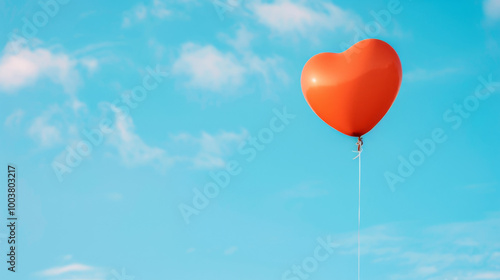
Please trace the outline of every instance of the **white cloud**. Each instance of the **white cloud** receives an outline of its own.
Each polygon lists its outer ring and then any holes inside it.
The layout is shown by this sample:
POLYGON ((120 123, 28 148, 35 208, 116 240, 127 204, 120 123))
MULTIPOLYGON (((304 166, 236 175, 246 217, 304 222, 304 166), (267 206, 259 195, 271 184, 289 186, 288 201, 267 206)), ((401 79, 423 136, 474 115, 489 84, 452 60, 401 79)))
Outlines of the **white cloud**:
POLYGON ((62 52, 56 52, 48 48, 38 47, 33 43, 28 44, 26 40, 18 40, 16 41, 10 41, 1 53, 0 62, 0 89, 8 93, 14 93, 23 88, 32 86, 38 81, 44 79, 49 79, 54 83, 62 86, 64 92, 73 95, 82 82, 78 68, 81 65, 85 67, 90 71, 94 71, 97 67, 98 61, 90 57, 80 60, 62 52))
POLYGON ((195 167, 202 168, 223 167, 225 164, 223 157, 228 155, 247 137, 247 133, 244 129, 241 133, 225 132, 220 133, 215 135, 211 135, 205 132, 202 133, 201 138, 194 140, 199 142, 200 148, 199 153, 193 159, 193 163, 195 167))
POLYGON ((116 148, 120 156, 123 163, 128 166, 135 166, 151 164, 159 168, 163 168, 173 163, 173 159, 168 157, 165 150, 157 147, 151 147, 144 142, 141 137, 134 132, 134 125, 131 117, 123 114, 120 110, 113 105, 110 106, 115 115, 115 130, 108 138, 108 143, 116 148))
POLYGON ((496 271, 492 271, 488 272, 482 272, 474 274, 471 278, 471 279, 486 280, 496 280, 500 279, 500 272, 496 271))
MULTIPOLYGON (((223 53, 213 46, 209 45, 202 46, 192 43, 187 43, 182 46, 180 57, 174 63, 172 69, 172 74, 187 76, 188 80, 186 85, 192 88, 205 89, 216 91, 220 90, 225 87, 231 89, 242 84, 244 75, 246 70, 239 62, 233 54, 229 53, 223 53)), ((223 93, 230 94, 236 94, 231 90, 227 90, 223 93)))
POLYGON ((19 125, 21 121, 25 114, 24 110, 20 109, 17 109, 7 117, 4 124, 7 126, 11 126, 15 125, 15 126, 19 125))
POLYGON ((175 149, 180 151, 184 150, 185 154, 177 160, 187 162, 195 168, 204 169, 220 168, 224 167, 226 163, 225 159, 233 154, 237 148, 248 136, 248 132, 242 129, 239 133, 223 131, 214 135, 203 131, 199 137, 194 136, 190 134, 184 133, 171 136, 175 149))
POLYGON ((313 7, 309 1, 299 1, 282 0, 270 3, 257 2, 249 6, 259 22, 274 31, 281 34, 292 33, 298 33, 302 35, 309 35, 319 29, 334 30, 341 28, 347 30, 351 29, 358 20, 357 16, 331 3, 322 2, 313 7))
POLYGON ((277 56, 273 57, 267 57, 263 58, 256 55, 252 53, 247 53, 244 57, 244 62, 250 70, 254 72, 256 78, 261 84, 261 91, 264 98, 276 98, 277 96, 275 92, 269 86, 273 84, 276 84, 282 87, 289 82, 289 78, 285 70, 282 68, 283 60, 282 58, 277 56))
POLYGON ((219 35, 222 39, 224 41, 229 45, 233 47, 236 51, 240 52, 244 52, 249 50, 252 40, 254 40, 255 36, 250 32, 248 30, 245 26, 241 25, 238 29, 235 34, 234 38, 228 36, 224 34, 219 35))
MULTIPOLYGON (((91 53, 101 52, 104 50, 108 50, 116 46, 124 45, 124 43, 120 41, 104 41, 97 43, 89 44, 83 47, 72 52, 73 57, 74 56, 81 56, 88 55, 91 53)), ((83 59, 93 59, 90 57, 86 57, 83 59)))
POLYGON ((495 21, 500 19, 500 0, 485 0, 483 3, 483 9, 487 19, 495 21))
POLYGON ((72 264, 60 267, 56 267, 45 270, 38 273, 39 275, 44 276, 56 276, 73 272, 78 272, 94 270, 95 268, 91 267, 91 266, 75 263, 76 264, 72 264))
POLYGON ((215 92, 221 96, 227 97, 232 96, 242 95, 248 92, 256 92, 254 91, 245 91, 242 86, 251 82, 253 86, 257 85, 260 86, 259 92, 266 97, 274 97, 275 94, 270 85, 279 83, 280 87, 289 82, 288 76, 282 67, 283 59, 278 56, 274 56, 262 57, 255 54, 252 49, 251 43, 255 35, 249 32, 244 26, 240 26, 237 30, 235 36, 231 37, 225 34, 219 34, 219 39, 224 43, 232 47, 233 51, 224 52, 220 50, 212 45, 206 45, 202 46, 194 43, 186 43, 182 46, 180 56, 174 63, 172 69, 172 74, 187 78, 185 85, 191 89, 202 89, 203 100, 210 98, 211 92, 215 92))
POLYGON ((260 83, 261 88, 261 92, 265 98, 276 98, 275 92, 271 89, 270 85, 275 84, 279 84, 281 88, 283 85, 288 83, 289 79, 287 74, 283 67, 284 59, 278 56, 273 56, 263 57, 259 56, 253 52, 251 44, 256 35, 248 31, 246 27, 240 26, 237 30, 234 38, 226 35, 220 35, 219 37, 227 44, 233 47, 238 55, 239 60, 241 65, 245 65, 247 72, 247 78, 250 78, 249 75, 253 75, 257 83, 260 83))
POLYGON ((66 279, 97 280, 104 280, 108 279, 109 273, 105 272, 102 268, 99 268, 91 266, 78 263, 74 263, 64 266, 51 268, 35 273, 36 276, 41 277, 45 279, 58 280, 66 279))
MULTIPOLYGON (((117 152, 118 158, 125 166, 132 167, 150 165, 162 171, 177 164, 186 164, 190 167, 198 169, 209 169, 222 167, 226 164, 225 160, 235 152, 238 146, 248 135, 246 129, 239 132, 228 132, 224 131, 213 134, 203 132, 198 136, 186 133, 172 134, 162 147, 157 147, 149 145, 136 133, 133 119, 128 115, 123 114, 116 106, 104 102, 103 110, 104 115, 111 113, 108 117, 113 123, 112 133, 103 135, 106 144, 117 152)), ((50 147, 59 143, 69 143, 69 147, 76 148, 77 144, 83 140, 77 125, 71 122, 75 120, 57 106, 52 106, 33 121, 27 133, 43 147, 50 147)), ((107 197, 112 200, 123 200, 123 195, 119 193, 111 193, 107 197)), ((64 151, 56 157, 55 161, 63 163, 68 151, 64 151)))
POLYGON ((162 19, 167 17, 171 15, 172 11, 166 8, 166 3, 162 0, 153 0, 150 4, 146 5, 142 3, 140 3, 135 6, 130 10, 124 12, 122 23, 122 27, 126 28, 131 26, 132 24, 140 22, 145 20, 150 15, 156 18, 162 19))
POLYGON ((50 105, 36 117, 30 121, 30 125, 28 126, 27 133, 34 141, 38 143, 41 148, 50 148, 58 144, 71 143, 80 139, 80 131, 81 127, 88 117, 87 106, 72 95, 69 99, 64 102, 64 106, 60 106, 57 104, 50 105))
POLYGON ((416 273, 424 277, 435 273, 439 271, 438 270, 435 266, 424 266, 416 269, 416 273))
POLYGON ((137 5, 133 10, 134 15, 135 15, 138 20, 144 20, 142 19, 146 18, 148 11, 144 4, 141 3, 137 5))
POLYGON ((151 13, 158 18, 164 18, 171 15, 172 13, 172 11, 171 11, 166 8, 166 4, 163 1, 159 0, 153 0, 153 7, 151 13))
POLYGON ((43 48, 32 48, 19 42, 11 42, 4 50, 0 59, 0 88, 8 93, 12 93, 24 87, 31 86, 40 79, 44 78, 48 78, 57 84, 61 85, 66 93, 74 93, 80 82, 80 77, 78 72, 75 68, 78 63, 78 61, 63 53, 53 53, 51 50, 43 48))
POLYGON ((152 38, 148 40, 148 45, 154 55, 154 57, 158 60, 159 60, 163 59, 166 52, 167 48, 156 40, 157 39, 152 38))
POLYGON ((97 59, 89 57, 86 57, 81 59, 81 64, 87 69, 90 74, 94 73, 98 67, 98 63, 99 64, 97 59))
POLYGON ((62 142, 62 133, 60 124, 53 123, 53 116, 61 111, 58 106, 53 106, 34 119, 31 125, 28 130, 28 135, 38 142, 41 146, 46 147, 50 147, 61 142, 62 142))
MULTIPOLYGON (((400 231, 404 228, 413 228, 406 223, 403 228, 395 224, 391 225, 384 225, 362 229, 361 234, 361 252, 365 258, 381 265, 389 264, 394 268, 386 278, 393 279, 427 279, 431 280, 446 279, 462 279, 466 280, 479 279, 498 279, 498 269, 500 265, 500 243, 498 243, 498 233, 500 229, 500 217, 496 216, 479 221, 444 224, 425 228, 421 230, 413 230, 405 234, 400 231), (463 243, 463 239, 469 239, 466 247, 463 243)), ((336 249, 339 254, 357 255, 357 232, 334 236, 334 240, 341 245, 336 249)))

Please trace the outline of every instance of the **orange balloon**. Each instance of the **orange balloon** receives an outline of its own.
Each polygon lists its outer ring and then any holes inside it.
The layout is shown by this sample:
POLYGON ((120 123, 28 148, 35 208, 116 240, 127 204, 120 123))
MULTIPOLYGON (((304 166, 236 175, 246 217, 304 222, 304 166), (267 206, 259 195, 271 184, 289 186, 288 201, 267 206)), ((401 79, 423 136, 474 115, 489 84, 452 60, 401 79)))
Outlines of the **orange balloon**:
POLYGON ((301 80, 301 87, 306 100, 311 108, 322 120, 335 129, 347 135, 359 137, 370 131, 385 115, 395 100, 402 81, 402 72, 401 63, 395 50, 388 44, 383 41, 375 39, 366 39, 355 44, 343 53, 321 53, 314 56, 306 63, 302 71, 301 80))

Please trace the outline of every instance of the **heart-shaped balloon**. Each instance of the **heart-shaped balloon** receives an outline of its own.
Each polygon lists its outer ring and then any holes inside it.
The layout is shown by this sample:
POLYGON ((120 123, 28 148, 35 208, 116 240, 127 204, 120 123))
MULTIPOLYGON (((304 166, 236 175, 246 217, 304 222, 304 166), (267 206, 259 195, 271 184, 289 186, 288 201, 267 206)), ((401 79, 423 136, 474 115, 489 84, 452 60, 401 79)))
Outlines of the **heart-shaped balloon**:
POLYGON ((401 63, 395 50, 388 44, 383 41, 375 39, 366 39, 355 44, 343 53, 321 53, 314 56, 306 63, 303 69, 301 79, 301 87, 306 100, 311 108, 322 120, 335 129, 349 136, 362 136, 373 128, 385 115, 395 100, 402 81, 402 72, 401 63))

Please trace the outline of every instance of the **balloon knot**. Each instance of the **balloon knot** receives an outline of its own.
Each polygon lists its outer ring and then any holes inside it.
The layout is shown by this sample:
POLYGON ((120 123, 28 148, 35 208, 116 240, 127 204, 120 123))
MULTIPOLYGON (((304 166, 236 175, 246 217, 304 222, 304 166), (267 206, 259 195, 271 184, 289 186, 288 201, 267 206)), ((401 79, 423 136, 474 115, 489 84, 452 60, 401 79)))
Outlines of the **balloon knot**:
POLYGON ((362 150, 363 141, 361 136, 359 136, 358 139, 357 144, 356 142, 358 152, 361 152, 362 150))
POLYGON ((353 151, 353 152, 357 152, 359 154, 354 158, 352 159, 354 159, 358 158, 360 155, 362 151, 362 149, 363 141, 361 136, 359 136, 358 139, 357 144, 356 142, 357 147, 357 151, 353 151))

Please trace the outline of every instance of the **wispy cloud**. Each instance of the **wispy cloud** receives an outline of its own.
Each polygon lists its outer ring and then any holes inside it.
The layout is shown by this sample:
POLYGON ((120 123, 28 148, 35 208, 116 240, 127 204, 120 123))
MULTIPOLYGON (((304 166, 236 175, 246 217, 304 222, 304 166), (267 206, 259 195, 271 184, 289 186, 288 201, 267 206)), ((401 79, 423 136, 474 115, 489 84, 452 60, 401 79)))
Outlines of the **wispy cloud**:
POLYGON ((19 125, 21 121, 25 114, 24 110, 20 109, 17 109, 7 117, 4 124, 7 126, 19 125))
POLYGON ((86 105, 73 97, 63 104, 63 106, 56 104, 51 105, 32 120, 27 130, 27 134, 42 148, 50 148, 58 144, 67 143, 77 140, 79 137, 79 128, 82 124, 82 120, 79 117, 79 113, 86 113, 86 105))
MULTIPOLYGON (((239 62, 234 55, 228 52, 223 52, 219 50, 212 45, 207 45, 203 46, 192 43, 187 43, 182 46, 181 54, 172 66, 172 74, 177 75, 186 76, 188 79, 186 83, 188 87, 200 89, 206 89, 214 91, 218 91, 224 88, 233 89, 242 84, 246 69, 239 62)), ((234 94, 237 92, 230 90, 223 90, 223 94, 234 94)))
POLYGON ((352 28, 359 19, 356 15, 333 4, 325 2, 296 1, 284 0, 270 2, 272 3, 258 1, 250 5, 250 8, 254 14, 258 22, 269 28, 276 33, 283 34, 295 33, 304 36, 309 36, 316 30, 320 29, 327 30, 334 30, 341 29, 348 30, 352 28))
POLYGON ((219 37, 227 44, 231 46, 238 52, 245 52, 249 50, 250 50, 251 44, 253 39, 254 40, 255 39, 255 35, 249 31, 246 27, 242 25, 238 28, 234 37, 228 36, 229 35, 223 33, 219 34, 219 37))
POLYGON ((126 28, 136 23, 144 21, 148 16, 152 16, 156 18, 162 19, 167 17, 173 14, 171 10, 167 9, 166 4, 163 0, 154 0, 147 5, 140 3, 135 6, 131 9, 124 12, 122 23, 122 27, 126 28))
POLYGON ((122 27, 127 27, 131 26, 134 22, 139 22, 145 19, 149 10, 146 7, 143 3, 139 3, 141 4, 138 4, 130 10, 124 12, 124 14, 122 22, 122 27))
POLYGON ((196 136, 186 133, 182 133, 170 136, 173 142, 172 145, 177 150, 185 153, 181 156, 177 157, 178 161, 186 162, 193 167, 199 169, 211 169, 224 167, 226 163, 226 159, 234 153, 241 142, 248 137, 248 133, 245 129, 238 132, 232 132, 222 131, 218 133, 212 134, 202 131, 200 136, 196 136))
POLYGON ((68 265, 59 267, 50 268, 45 270, 38 273, 41 276, 57 276, 73 272, 77 272, 88 271, 94 270, 96 268, 87 265, 76 263, 68 265))
MULTIPOLYGON (((500 217, 493 216, 484 220, 444 224, 434 226, 411 232, 411 238, 406 234, 401 232, 402 227, 396 224, 379 226, 363 229, 361 233, 361 251, 364 256, 381 265, 390 264, 394 267, 389 279, 430 279, 434 280, 441 279, 480 279, 498 279, 498 269, 500 265, 500 245, 497 234, 500 229, 500 217)), ((357 232, 335 236, 335 240, 340 244, 338 250, 342 254, 357 255, 357 232)))
POLYGON ((113 105, 109 106, 115 115, 115 131, 107 138, 108 143, 116 148, 121 159, 124 164, 131 167, 141 165, 150 164, 162 169, 172 164, 173 160, 167 155, 166 151, 160 148, 147 145, 139 135, 135 133, 134 123, 130 116, 126 115, 113 105))
POLYGON ((500 0, 484 0, 483 5, 483 9, 486 16, 487 20, 494 21, 500 20, 500 0))
POLYGON ((89 57, 84 57, 86 58, 82 58, 80 62, 87 70, 91 74, 95 72, 98 67, 99 64, 97 59, 89 57))
POLYGON ((62 142, 62 127, 60 122, 54 122, 54 115, 59 114, 60 110, 58 106, 52 106, 47 110, 33 120, 28 130, 28 135, 33 139, 39 143, 43 147, 50 147, 61 142, 62 142))
POLYGON ((285 60, 276 55, 264 57, 265 56, 260 56, 253 50, 252 41, 255 39, 256 35, 250 32, 246 27, 242 25, 236 31, 234 37, 220 34, 222 41, 232 47, 239 57, 240 64, 247 66, 247 79, 250 73, 250 75, 255 77, 255 80, 260 81, 261 91, 266 98, 274 98, 274 90, 269 90, 271 85, 277 83, 282 86, 288 84, 289 78, 283 66, 285 60))
POLYGON ((414 70, 404 73, 403 78, 410 82, 413 82, 430 80, 441 77, 460 72, 462 70, 461 68, 451 67, 445 67, 447 68, 437 69, 430 69, 432 70, 426 69, 418 68, 414 70))
POLYGON ((471 279, 490 280, 496 280, 500 279, 500 272, 496 271, 487 271, 489 272, 484 272, 474 273, 471 277, 471 279))
POLYGON ((200 99, 204 101, 212 96, 211 91, 222 97, 231 97, 243 95, 247 92, 241 89, 249 82, 260 86, 262 95, 266 97, 272 96, 273 92, 270 86, 274 83, 278 83, 282 86, 287 83, 289 79, 287 74, 283 67, 283 59, 277 55, 269 56, 261 56, 256 54, 252 49, 251 42, 255 36, 242 25, 236 31, 234 37, 223 34, 219 34, 219 38, 221 42, 230 47, 228 51, 223 51, 213 45, 200 45, 189 42, 183 45, 178 59, 174 63, 172 69, 172 73, 184 79, 184 85, 191 89, 204 90, 203 95, 200 99))
POLYGON ((74 263, 68 265, 55 267, 51 268, 35 273, 35 277, 36 276, 43 279, 58 280, 72 279, 99 280, 106 280, 109 273, 107 273, 101 268, 91 266, 79 263, 74 263))

